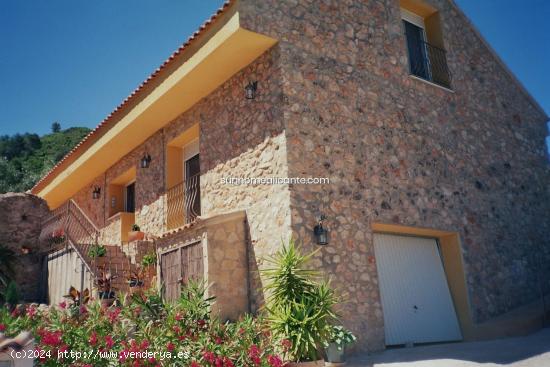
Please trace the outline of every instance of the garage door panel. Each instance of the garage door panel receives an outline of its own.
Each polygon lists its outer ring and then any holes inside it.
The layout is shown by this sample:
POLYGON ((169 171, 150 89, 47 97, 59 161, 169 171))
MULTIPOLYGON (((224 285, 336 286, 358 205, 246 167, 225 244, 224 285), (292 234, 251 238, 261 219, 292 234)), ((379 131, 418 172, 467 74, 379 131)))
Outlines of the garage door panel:
POLYGON ((460 340, 461 336, 459 327, 436 241, 432 239, 381 234, 375 234, 374 241, 385 326, 386 338, 386 344, 391 345, 410 343, 419 343, 460 340))

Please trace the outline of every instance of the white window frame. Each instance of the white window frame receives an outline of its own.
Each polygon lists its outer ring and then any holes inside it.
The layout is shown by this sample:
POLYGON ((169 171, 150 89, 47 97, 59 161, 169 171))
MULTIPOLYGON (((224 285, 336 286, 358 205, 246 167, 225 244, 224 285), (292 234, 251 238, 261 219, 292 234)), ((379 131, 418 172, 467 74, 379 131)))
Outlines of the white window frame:
POLYGON ((424 36, 426 36, 425 31, 425 27, 424 18, 414 13, 403 8, 401 8, 401 18, 406 21, 415 25, 423 29, 424 31, 424 36))
POLYGON ((196 138, 186 144, 182 147, 183 157, 183 172, 182 176, 184 181, 187 179, 186 174, 186 161, 195 156, 199 154, 200 151, 199 138, 196 138))

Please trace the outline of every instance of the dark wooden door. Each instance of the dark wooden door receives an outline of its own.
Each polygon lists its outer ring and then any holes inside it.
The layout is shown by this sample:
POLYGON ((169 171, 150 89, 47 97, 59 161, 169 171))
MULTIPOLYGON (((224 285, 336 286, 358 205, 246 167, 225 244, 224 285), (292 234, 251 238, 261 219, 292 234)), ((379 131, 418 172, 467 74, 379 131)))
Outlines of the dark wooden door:
POLYGON ((180 256, 180 248, 161 255, 161 274, 162 280, 164 287, 164 295, 167 300, 174 300, 180 297, 180 292, 181 265, 180 256))
POLYGON ((161 275, 164 286, 164 294, 166 299, 170 301, 176 300, 180 297, 182 284, 186 284, 190 279, 201 280, 204 276, 204 266, 203 247, 201 241, 193 244, 179 248, 161 255, 161 275))
POLYGON ((181 253, 182 275, 182 283, 185 284, 191 279, 199 280, 203 278, 204 266, 202 243, 197 243, 186 247, 183 247, 181 253))

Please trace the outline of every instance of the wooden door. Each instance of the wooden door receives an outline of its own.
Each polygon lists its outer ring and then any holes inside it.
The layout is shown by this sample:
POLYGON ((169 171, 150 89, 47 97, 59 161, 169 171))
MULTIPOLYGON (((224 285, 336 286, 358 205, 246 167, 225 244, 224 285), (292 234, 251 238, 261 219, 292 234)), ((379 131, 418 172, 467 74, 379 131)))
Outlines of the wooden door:
POLYGON ((171 301, 178 299, 181 293, 181 286, 186 283, 191 279, 199 280, 204 278, 204 259, 202 242, 199 242, 181 247, 161 255, 161 277, 164 287, 164 294, 166 299, 171 301))

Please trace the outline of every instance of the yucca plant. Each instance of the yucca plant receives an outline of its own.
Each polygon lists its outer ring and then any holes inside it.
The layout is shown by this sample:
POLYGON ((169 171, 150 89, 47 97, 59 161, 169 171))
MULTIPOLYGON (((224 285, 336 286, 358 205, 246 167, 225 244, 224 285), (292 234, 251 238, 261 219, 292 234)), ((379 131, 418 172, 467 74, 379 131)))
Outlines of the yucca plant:
POLYGON ((283 244, 282 248, 272 257, 268 259, 269 267, 261 271, 267 282, 265 289, 268 293, 265 309, 268 315, 267 319, 274 335, 279 339, 289 341, 288 357, 295 361, 315 360, 320 358, 323 347, 330 338, 330 325, 338 318, 333 309, 338 300, 328 281, 321 279, 319 272, 307 268, 307 264, 315 252, 305 255, 301 254, 297 245, 292 240, 287 244, 283 244))

